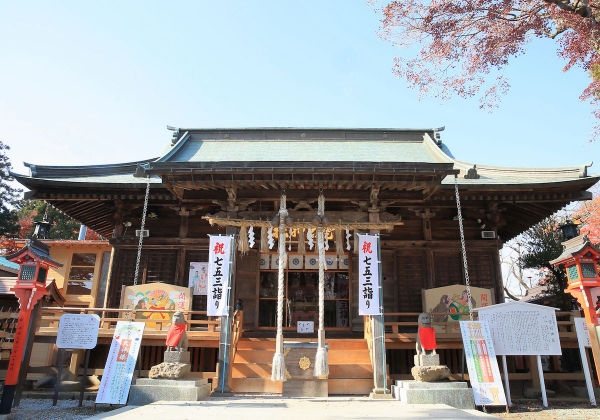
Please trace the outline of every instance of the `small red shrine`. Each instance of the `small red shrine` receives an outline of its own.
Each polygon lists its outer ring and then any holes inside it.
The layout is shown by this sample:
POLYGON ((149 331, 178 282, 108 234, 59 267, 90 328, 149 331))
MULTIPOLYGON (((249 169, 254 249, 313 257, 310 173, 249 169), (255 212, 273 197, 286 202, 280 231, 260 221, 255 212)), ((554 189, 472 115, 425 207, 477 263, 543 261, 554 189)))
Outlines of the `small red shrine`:
POLYGON ((36 239, 29 239, 25 246, 15 253, 4 257, 9 261, 19 264, 20 268, 15 286, 11 289, 19 299, 19 315, 17 327, 14 337, 12 350, 0 403, 0 414, 6 414, 10 413, 15 392, 27 339, 32 310, 41 298, 48 294, 46 287, 46 281, 49 268, 57 268, 63 266, 50 257, 50 248, 36 239))
POLYGON ((550 263, 556 266, 560 265, 564 265, 568 280, 568 285, 566 291, 576 298, 583 309, 587 324, 591 324, 598 325, 598 317, 595 307, 596 295, 600 295, 600 276, 598 272, 598 263, 600 260, 600 250, 592 244, 585 235, 579 235, 562 243, 564 250, 561 255, 550 263))

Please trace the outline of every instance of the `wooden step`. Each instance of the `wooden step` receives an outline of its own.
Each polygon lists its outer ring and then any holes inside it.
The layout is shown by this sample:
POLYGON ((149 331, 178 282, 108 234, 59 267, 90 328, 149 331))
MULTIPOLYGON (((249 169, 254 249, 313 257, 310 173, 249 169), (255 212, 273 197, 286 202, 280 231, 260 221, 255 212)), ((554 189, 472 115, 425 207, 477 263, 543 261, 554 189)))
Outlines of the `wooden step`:
POLYGON ((269 393, 282 394, 282 382, 273 382, 270 378, 232 378, 231 385, 233 392, 238 393, 269 393))
POLYGON ((329 363, 329 379, 373 379, 373 372, 371 364, 357 364, 345 365, 333 364, 329 363))
POLYGON ((272 370, 272 363, 234 363, 232 366, 232 377, 237 378, 270 378, 272 370))
POLYGON ((368 347, 367 342, 363 339, 354 339, 350 340, 326 340, 330 350, 334 351, 339 350, 367 350, 368 352, 368 347))
POLYGON ((336 351, 328 351, 328 360, 330 364, 371 364, 370 357, 368 350, 347 350, 345 351, 340 350, 336 351))
POLYGON ((276 343, 275 339, 241 339, 238 341, 237 348, 239 350, 270 350, 275 351, 276 343))
POLYGON ((271 363, 273 359, 275 352, 274 350, 247 350, 238 348, 235 355, 234 364, 239 363, 271 363))

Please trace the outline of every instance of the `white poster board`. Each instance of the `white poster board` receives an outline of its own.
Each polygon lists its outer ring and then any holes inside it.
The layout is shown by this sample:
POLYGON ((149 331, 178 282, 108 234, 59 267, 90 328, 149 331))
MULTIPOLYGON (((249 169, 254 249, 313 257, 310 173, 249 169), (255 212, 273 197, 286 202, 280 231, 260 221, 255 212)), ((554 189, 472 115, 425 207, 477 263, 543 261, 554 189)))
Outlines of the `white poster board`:
POLYGON ((477 308, 480 321, 487 321, 490 327, 495 350, 497 355, 562 355, 555 312, 558 309, 549 307, 521 302, 508 302, 502 304, 492 305, 482 308, 477 308))
POLYGON ((585 318, 574 318, 574 323, 576 331, 582 364, 582 368, 586 380, 586 384, 591 405, 596 406, 595 393, 594 395, 593 383, 591 377, 585 347, 591 347, 591 343, 587 324, 585 318))
POLYGON ((359 249, 358 258, 359 262, 358 281, 358 287, 359 315, 382 315, 382 310, 379 297, 380 289, 379 266, 379 236, 374 235, 358 234, 359 242, 359 249))
POLYGON ((126 404, 131 383, 135 367, 141 344, 145 323, 125 321, 118 321, 116 327, 96 399, 96 403, 115 404, 126 404))
POLYGON ((488 323, 484 321, 460 321, 460 326, 469 376, 474 395, 475 405, 506 405, 507 403, 502 383, 499 369, 488 323))
POLYGON ((522 302, 509 302, 501 304, 493 305, 477 309, 480 321, 485 321, 489 323, 492 334, 492 339, 497 354, 503 356, 503 363, 506 389, 509 405, 512 405, 510 399, 510 392, 506 362, 506 355, 536 355, 542 396, 543 404, 546 408, 548 405, 540 355, 562 355, 555 312, 556 308, 549 307, 522 302))
POLYGON ((56 342, 57 347, 63 349, 92 349, 96 347, 100 322, 99 316, 94 314, 63 314, 60 318, 56 342))
POLYGON ((193 295, 207 295, 208 275, 208 262, 190 262, 189 279, 189 288, 192 288, 193 295))

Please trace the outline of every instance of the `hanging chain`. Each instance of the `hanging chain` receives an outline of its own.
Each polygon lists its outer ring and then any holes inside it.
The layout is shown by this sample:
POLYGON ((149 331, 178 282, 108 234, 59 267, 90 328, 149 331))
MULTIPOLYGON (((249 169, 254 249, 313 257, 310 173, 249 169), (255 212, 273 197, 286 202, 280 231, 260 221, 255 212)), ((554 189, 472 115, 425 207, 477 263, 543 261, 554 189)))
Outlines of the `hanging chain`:
POLYGON ((472 300, 468 270, 468 267, 466 250, 464 234, 463 221, 459 194, 457 176, 455 176, 455 190, 456 202, 458 213, 460 235, 462 251, 462 256, 464 268, 467 295, 469 311, 469 316, 471 321, 473 321, 473 313, 472 300))
MULTIPOLYGON (((455 174, 455 192, 458 214, 460 235, 462 251, 462 255, 465 275, 465 279, 468 303, 470 321, 473 321, 473 315, 472 298, 469 279, 467 258, 464 234, 463 221, 460 200, 458 185, 458 178, 455 174)), ((487 413, 485 405, 483 401, 483 394, 481 384, 479 388, 480 395, 482 399, 482 408, 484 413, 487 413)))
POLYGON ((150 179, 148 176, 147 181, 146 192, 145 196, 142 216, 140 234, 138 246, 136 264, 133 284, 134 288, 137 284, 137 283, 141 258, 142 247, 143 243, 144 231, 148 202, 149 198, 150 184, 150 179))

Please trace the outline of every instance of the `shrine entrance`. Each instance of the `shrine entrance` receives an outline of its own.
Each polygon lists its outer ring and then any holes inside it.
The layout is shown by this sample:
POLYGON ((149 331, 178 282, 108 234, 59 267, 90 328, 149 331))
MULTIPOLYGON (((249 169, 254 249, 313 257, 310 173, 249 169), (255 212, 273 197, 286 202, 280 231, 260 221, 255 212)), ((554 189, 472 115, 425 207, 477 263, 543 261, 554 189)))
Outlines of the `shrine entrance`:
MULTIPOLYGON (((318 289, 319 279, 317 255, 290 255, 288 267, 285 272, 283 327, 287 331, 310 332, 305 330, 301 331, 298 325, 298 321, 311 322, 315 329, 319 328, 318 305, 318 289)), ((349 317, 350 289, 348 256, 330 254, 325 256, 328 268, 325 272, 324 299, 324 327, 328 330, 350 331, 349 317)), ((277 326, 276 314, 277 310, 277 278, 278 274, 277 263, 278 254, 263 254, 261 258, 261 269, 260 273, 258 323, 259 330, 275 330, 277 326)))

